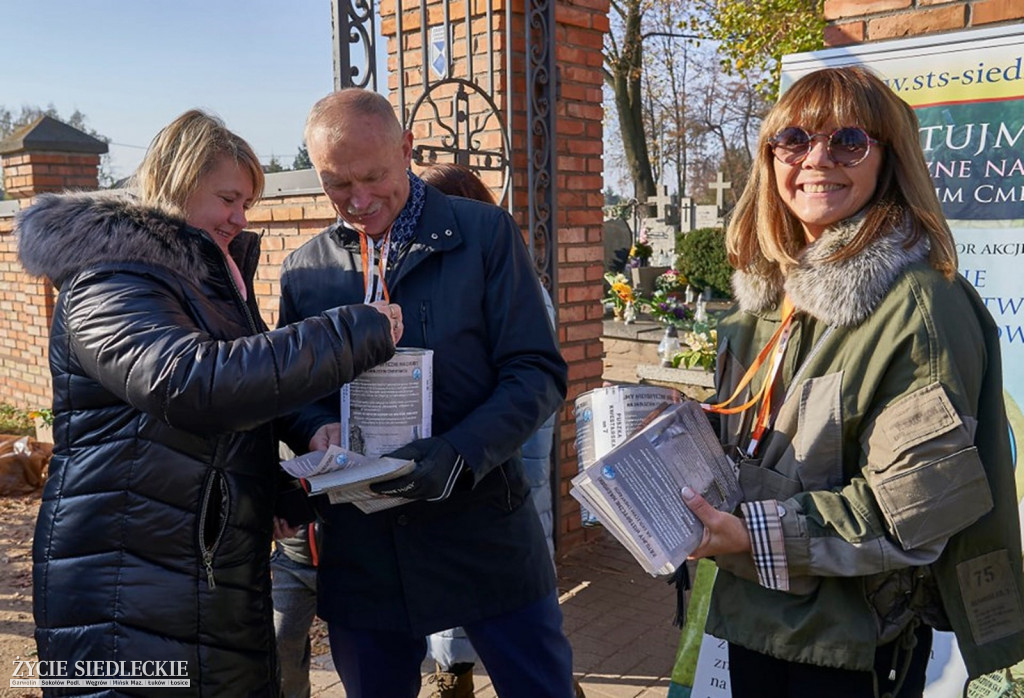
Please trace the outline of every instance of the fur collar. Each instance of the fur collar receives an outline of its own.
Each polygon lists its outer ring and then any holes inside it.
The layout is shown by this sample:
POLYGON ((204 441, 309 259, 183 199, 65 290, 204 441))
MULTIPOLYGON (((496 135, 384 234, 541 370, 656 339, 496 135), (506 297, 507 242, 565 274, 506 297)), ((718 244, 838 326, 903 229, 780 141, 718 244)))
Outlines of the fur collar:
POLYGON ((139 204, 135 198, 123 192, 89 192, 81 193, 39 195, 33 205, 18 214, 15 225, 18 242, 18 255, 25 269, 32 275, 48 277, 58 289, 65 281, 84 269, 101 264, 118 263, 143 263, 163 267, 193 283, 200 284, 210 277, 206 256, 214 246, 203 233, 186 225, 183 221, 156 209, 139 204))
POLYGON ((847 244, 858 231, 862 218, 855 218, 827 230, 820 238, 806 247, 799 256, 797 265, 784 280, 778 267, 774 266, 769 276, 757 275, 738 270, 733 274, 732 285, 741 309, 755 313, 767 311, 779 305, 783 292, 788 293, 795 308, 831 325, 854 326, 866 319, 888 292, 900 274, 908 267, 927 258, 929 246, 925 237, 908 250, 903 247, 905 236, 904 230, 896 229, 874 240, 858 256, 838 262, 824 262, 827 258, 847 244))

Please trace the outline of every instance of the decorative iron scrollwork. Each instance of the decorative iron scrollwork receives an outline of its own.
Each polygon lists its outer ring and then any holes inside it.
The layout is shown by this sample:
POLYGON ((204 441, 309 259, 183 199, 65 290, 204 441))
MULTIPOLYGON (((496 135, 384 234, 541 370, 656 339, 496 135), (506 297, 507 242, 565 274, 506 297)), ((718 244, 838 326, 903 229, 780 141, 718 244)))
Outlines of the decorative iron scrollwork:
POLYGON ((530 245, 536 272, 542 283, 552 294, 557 283, 554 228, 555 224, 555 174, 554 141, 555 121, 553 108, 555 100, 554 25, 554 0, 528 0, 526 28, 527 63, 527 106, 529 126, 528 150, 529 212, 530 245))
POLYGON ((428 165, 439 162, 452 162, 466 166, 477 172, 500 172, 502 177, 500 201, 505 201, 511 181, 510 142, 503 118, 491 95, 482 89, 479 84, 460 78, 448 78, 430 83, 409 110, 407 126, 423 122, 421 111, 428 110, 431 115, 429 122, 431 130, 437 134, 431 138, 420 138, 414 146, 413 161, 420 165, 428 165), (501 141, 500 149, 482 147, 482 135, 486 132, 500 133, 501 141), (450 100, 450 116, 443 116, 445 111, 441 102, 450 100), (482 104, 484 108, 474 110, 472 106, 482 104))
POLYGON ((332 20, 334 24, 334 40, 335 90, 347 87, 359 87, 377 90, 376 49, 376 30, 374 6, 373 0, 332 0, 332 20), (359 58, 361 53, 362 61, 354 61, 353 58, 359 58))

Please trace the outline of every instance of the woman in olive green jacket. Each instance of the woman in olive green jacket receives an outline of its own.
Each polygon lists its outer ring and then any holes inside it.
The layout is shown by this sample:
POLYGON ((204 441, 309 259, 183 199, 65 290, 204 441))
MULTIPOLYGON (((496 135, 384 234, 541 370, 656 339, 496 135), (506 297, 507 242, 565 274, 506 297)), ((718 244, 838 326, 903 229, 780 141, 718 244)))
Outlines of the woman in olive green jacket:
POLYGON ((818 70, 795 83, 765 119, 754 169, 726 233, 739 308, 719 324, 718 412, 721 439, 737 461, 745 500, 736 515, 714 511, 699 496, 684 490, 684 497, 707 526, 697 557, 714 556, 719 568, 706 630, 729 642, 733 697, 921 695, 933 628, 954 630, 971 678, 1011 665, 1024 657, 1020 535, 1007 422, 1003 405, 997 329, 978 295, 956 271, 956 252, 922 157, 915 114, 877 78, 860 67, 818 70))

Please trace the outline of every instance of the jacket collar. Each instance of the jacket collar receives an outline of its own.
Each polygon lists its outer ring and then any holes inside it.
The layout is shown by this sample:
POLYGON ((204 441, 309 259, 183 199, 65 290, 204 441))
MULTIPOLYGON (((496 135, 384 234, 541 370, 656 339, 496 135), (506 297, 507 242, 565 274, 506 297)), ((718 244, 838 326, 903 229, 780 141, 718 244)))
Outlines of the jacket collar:
POLYGON ((923 238, 907 250, 904 246, 908 231, 906 226, 896 228, 872 241, 861 253, 852 258, 836 262, 826 261, 829 257, 850 242, 858 231, 863 219, 855 217, 825 231, 819 239, 806 246, 799 256, 797 266, 784 278, 776 264, 765 276, 737 270, 733 275, 732 284, 740 309, 754 313, 764 313, 780 305, 783 293, 789 295, 796 309, 831 325, 854 326, 865 320, 878 305, 905 269, 927 258, 929 249, 927 239, 923 238))
MULTIPOLYGON (((462 244, 462 238, 449 197, 430 185, 425 185, 425 197, 422 211, 410 242, 407 247, 397 258, 393 274, 388 276, 388 284, 393 285, 431 254, 448 251, 454 249, 462 244)), ((329 234, 333 236, 344 246, 358 255, 359 233, 341 222, 334 225, 329 234)))
MULTIPOLYGON (((141 205, 134 197, 124 192, 98 192, 39 195, 34 204, 18 214, 15 225, 21 263, 30 274, 48 277, 59 290, 65 281, 85 269, 103 264, 142 263, 163 267, 197 285, 205 282, 211 277, 212 260, 219 260, 219 250, 206 234, 181 220, 155 208, 141 205)), ((246 278, 254 272, 259 242, 257 234, 244 231, 230 244, 230 251, 246 278)))

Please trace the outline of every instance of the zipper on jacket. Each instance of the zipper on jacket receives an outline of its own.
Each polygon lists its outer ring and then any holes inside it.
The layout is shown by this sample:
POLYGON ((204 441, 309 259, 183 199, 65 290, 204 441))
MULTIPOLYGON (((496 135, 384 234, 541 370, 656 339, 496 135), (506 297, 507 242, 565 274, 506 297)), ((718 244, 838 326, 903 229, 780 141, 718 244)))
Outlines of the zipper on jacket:
MULTIPOLYGON (((220 252, 220 262, 236 301, 242 310, 248 324, 250 330, 253 334, 257 334, 261 331, 256 322, 250 310, 237 285, 225 258, 225 252, 220 252)), ((241 268, 239 270, 241 275, 241 268)))
POLYGON ((794 373, 783 399, 783 403, 789 400, 796 385, 807 367, 821 350, 825 342, 833 332, 836 327, 829 325, 807 355, 804 360, 794 373))
POLYGON ((227 526, 229 502, 227 485, 223 474, 218 471, 214 471, 207 482, 205 487, 201 504, 200 516, 198 524, 199 542, 201 557, 206 572, 208 585, 211 590, 216 588, 213 566, 214 556, 220 544, 227 526), (212 542, 207 543, 207 528, 213 496, 220 496, 220 503, 217 508, 216 513, 219 519, 216 523, 217 528, 212 542))
POLYGON ((511 492, 511 488, 505 469, 505 464, 501 464, 499 468, 505 486, 506 494, 506 509, 510 512, 512 511, 511 492))
POLYGON ((427 334, 429 310, 429 304, 425 301, 421 301, 420 308, 420 316, 422 337, 424 346, 429 345, 427 334))
POLYGON ((230 270, 228 270, 229 276, 229 282, 233 291, 236 300, 240 306, 244 314, 250 330, 254 334, 258 334, 260 330, 245 300, 242 296, 234 281, 230 274, 230 270))

